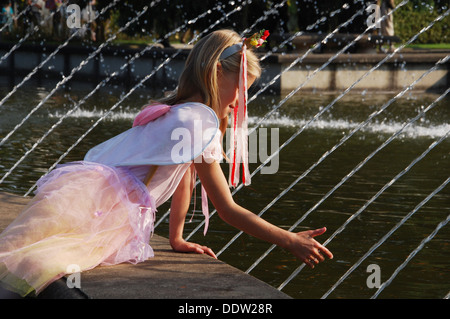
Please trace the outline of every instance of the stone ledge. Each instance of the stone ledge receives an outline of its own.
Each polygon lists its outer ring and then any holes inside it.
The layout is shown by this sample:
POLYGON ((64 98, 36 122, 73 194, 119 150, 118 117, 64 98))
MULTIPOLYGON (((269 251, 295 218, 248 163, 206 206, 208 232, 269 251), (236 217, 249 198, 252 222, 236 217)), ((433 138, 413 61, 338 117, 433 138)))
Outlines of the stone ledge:
MULTIPOLYGON (((62 279, 51 285, 40 294, 42 299, 78 299, 82 298, 101 299, 290 299, 290 297, 271 286, 225 263, 205 255, 175 253, 171 248, 167 239, 160 236, 154 235, 150 241, 156 256, 136 265, 126 263, 114 266, 100 267, 81 273, 80 278, 80 290, 69 289, 62 279)), ((16 195, 5 193, 0 193, 0 230, 4 229, 18 215, 29 199, 16 195)))

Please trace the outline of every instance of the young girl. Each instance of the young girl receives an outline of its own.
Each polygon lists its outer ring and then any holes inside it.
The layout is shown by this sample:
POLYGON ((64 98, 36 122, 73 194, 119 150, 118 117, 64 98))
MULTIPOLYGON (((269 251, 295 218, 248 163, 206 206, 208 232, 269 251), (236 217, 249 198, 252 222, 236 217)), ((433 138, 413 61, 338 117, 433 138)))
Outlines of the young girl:
POLYGON ((313 238, 325 232, 325 228, 297 233, 288 232, 269 223, 234 202, 226 179, 219 164, 223 157, 222 139, 228 124, 228 116, 232 111, 232 146, 230 174, 230 184, 235 187, 239 173, 239 164, 243 163, 242 177, 245 183, 250 183, 246 159, 246 90, 261 73, 257 56, 246 46, 259 45, 267 35, 262 33, 244 42, 236 32, 221 29, 210 34, 198 42, 190 53, 176 91, 166 98, 143 109, 136 118, 131 129, 91 149, 83 161, 62 165, 40 180, 35 196, 19 217, 0 234, 0 285, 24 296, 34 291, 38 293, 51 283, 69 272, 68 267, 75 265, 83 271, 102 265, 110 265, 125 262, 138 263, 154 255, 149 244, 156 208, 171 197, 169 242, 175 251, 207 254, 215 258, 214 252, 210 248, 183 240, 183 227, 197 174, 202 185, 202 209, 208 222, 207 196, 225 222, 249 234, 289 250, 299 259, 311 267, 333 254, 313 238))

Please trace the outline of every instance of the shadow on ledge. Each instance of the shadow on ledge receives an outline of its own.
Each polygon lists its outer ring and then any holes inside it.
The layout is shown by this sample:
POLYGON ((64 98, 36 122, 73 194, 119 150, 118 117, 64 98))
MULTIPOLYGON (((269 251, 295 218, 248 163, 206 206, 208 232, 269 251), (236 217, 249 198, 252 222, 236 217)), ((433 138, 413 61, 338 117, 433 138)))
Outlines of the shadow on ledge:
MULTIPOLYGON (((167 239, 160 236, 154 235, 150 242, 156 256, 136 265, 125 263, 113 266, 99 267, 79 274, 79 288, 69 288, 67 282, 71 277, 64 277, 48 286, 45 290, 38 295, 36 299, 291 299, 287 295, 267 284, 225 263, 205 255, 176 253, 171 248, 167 239)), ((18 215, 29 199, 16 195, 4 193, 0 193, 0 230, 2 230, 18 215)), ((2 290, 0 294, 1 299, 15 299, 21 297, 12 293, 2 290)))

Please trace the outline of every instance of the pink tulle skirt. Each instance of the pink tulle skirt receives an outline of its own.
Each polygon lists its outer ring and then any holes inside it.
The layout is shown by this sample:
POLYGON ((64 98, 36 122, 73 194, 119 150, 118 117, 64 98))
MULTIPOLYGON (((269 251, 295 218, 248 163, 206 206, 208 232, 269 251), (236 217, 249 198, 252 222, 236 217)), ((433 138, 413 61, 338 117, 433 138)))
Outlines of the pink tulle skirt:
POLYGON ((86 162, 75 162, 57 168, 38 182, 38 188, 35 196, 24 210, 0 235, 0 281, 3 287, 24 296, 33 291, 38 293, 54 281, 76 269, 81 271, 91 269, 99 265, 112 265, 124 262, 138 263, 154 255, 149 242, 154 223, 155 204, 145 185, 128 172, 126 168, 113 168, 99 164, 86 162))

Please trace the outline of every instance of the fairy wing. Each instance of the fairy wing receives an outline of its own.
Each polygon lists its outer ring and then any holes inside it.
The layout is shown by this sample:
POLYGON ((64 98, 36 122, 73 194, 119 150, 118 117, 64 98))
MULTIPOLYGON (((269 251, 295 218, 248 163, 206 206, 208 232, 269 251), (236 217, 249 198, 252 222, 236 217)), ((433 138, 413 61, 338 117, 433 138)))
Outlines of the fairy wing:
POLYGON ((193 160, 201 154, 213 140, 219 131, 219 120, 212 109, 202 103, 185 103, 171 107, 166 113, 145 125, 136 126, 100 144, 89 150, 85 157, 85 161, 100 163, 111 166, 169 165, 186 163, 193 160))

